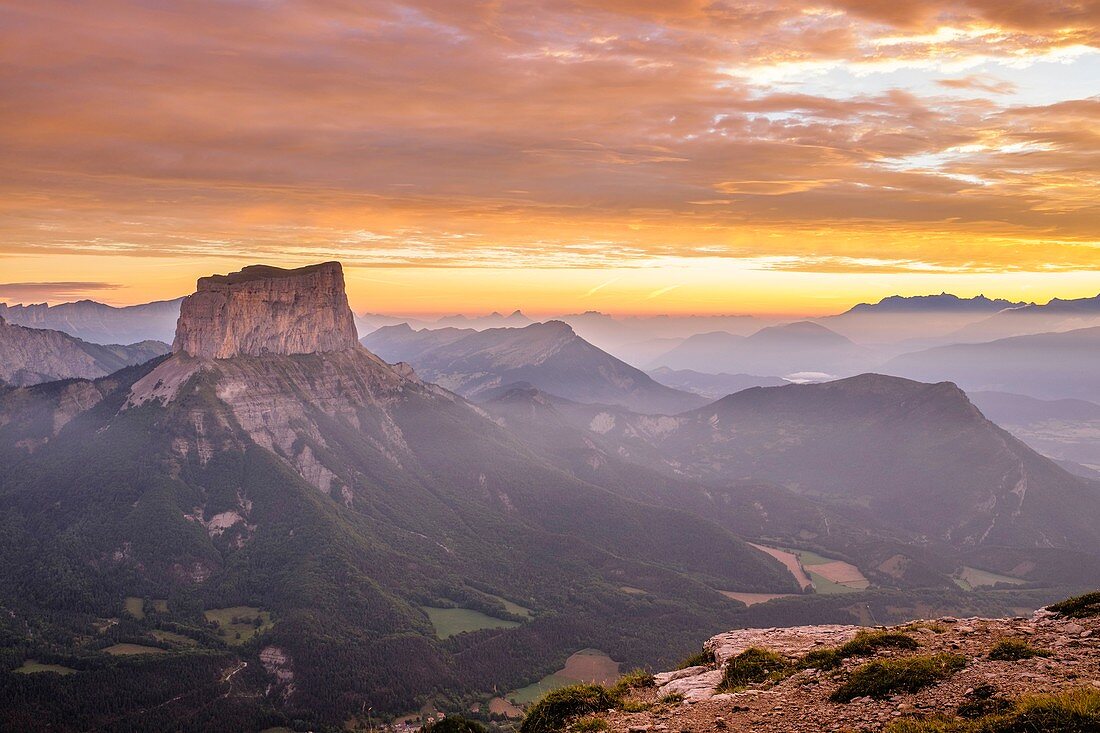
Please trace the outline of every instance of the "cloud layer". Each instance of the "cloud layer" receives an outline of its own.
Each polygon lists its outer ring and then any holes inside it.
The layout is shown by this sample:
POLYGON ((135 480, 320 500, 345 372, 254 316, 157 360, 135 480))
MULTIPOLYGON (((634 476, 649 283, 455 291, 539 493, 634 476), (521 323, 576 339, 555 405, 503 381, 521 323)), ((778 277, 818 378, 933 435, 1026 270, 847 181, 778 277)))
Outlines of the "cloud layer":
POLYGON ((341 258, 352 265, 627 268, 675 258, 753 258, 775 269, 810 271, 1045 271, 1094 269, 1100 261, 1100 99, 1087 81, 1100 71, 1100 2, 1023 0, 750 2, 714 0, 419 0, 402 2, 335 0, 23 1, 0 6, 0 257, 104 253, 143 257, 341 258))

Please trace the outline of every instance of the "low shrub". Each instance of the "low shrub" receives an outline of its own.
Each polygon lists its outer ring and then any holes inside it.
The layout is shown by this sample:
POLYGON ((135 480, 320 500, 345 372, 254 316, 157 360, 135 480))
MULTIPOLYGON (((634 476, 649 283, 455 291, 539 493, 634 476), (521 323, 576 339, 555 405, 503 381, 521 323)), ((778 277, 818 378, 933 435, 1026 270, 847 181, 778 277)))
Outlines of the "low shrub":
POLYGON ((557 689, 548 693, 532 705, 525 716, 519 728, 520 733, 555 733, 564 729, 573 719, 614 708, 621 703, 621 697, 601 685, 579 684, 557 689))
POLYGON ((1052 652, 1031 646, 1026 640, 1017 638, 1009 638, 998 642, 988 654, 989 660, 1002 661, 1015 661, 1040 657, 1049 657, 1053 656, 1052 652))
POLYGON ((966 665, 965 657, 949 654, 923 655, 869 662, 853 671, 846 682, 834 692, 830 699, 835 702, 848 702, 859 697, 881 698, 901 692, 912 693, 946 679, 966 665))
POLYGON ((719 686, 719 690, 728 691, 738 689, 750 684, 762 682, 770 678, 781 676, 789 670, 790 664, 783 656, 765 649, 754 647, 748 649, 732 659, 726 665, 722 680, 719 686))
POLYGON ((658 699, 658 704, 667 705, 672 705, 680 703, 684 701, 684 695, 678 692, 671 692, 658 699))
POLYGON ((1060 615, 1075 618, 1087 618, 1100 616, 1100 590, 1064 600, 1047 607, 1047 609, 1060 615))

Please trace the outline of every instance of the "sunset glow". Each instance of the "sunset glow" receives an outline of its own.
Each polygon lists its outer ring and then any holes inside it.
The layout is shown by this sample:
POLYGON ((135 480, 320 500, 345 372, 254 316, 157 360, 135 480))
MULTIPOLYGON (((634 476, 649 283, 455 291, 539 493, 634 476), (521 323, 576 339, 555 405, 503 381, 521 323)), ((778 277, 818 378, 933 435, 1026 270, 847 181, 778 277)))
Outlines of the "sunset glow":
POLYGON ((0 301, 60 301, 86 297, 123 305, 189 293, 197 276, 260 261, 283 265, 341 259, 356 311, 426 313, 522 309, 534 315, 593 309, 618 313, 826 313, 884 295, 949 291, 1035 301, 1100 293, 1100 96, 1100 2, 937 0, 919 3, 846 0, 741 3, 700 0, 409 1, 277 0, 76 3, 43 0, 0 3, 0 151, 0 301))

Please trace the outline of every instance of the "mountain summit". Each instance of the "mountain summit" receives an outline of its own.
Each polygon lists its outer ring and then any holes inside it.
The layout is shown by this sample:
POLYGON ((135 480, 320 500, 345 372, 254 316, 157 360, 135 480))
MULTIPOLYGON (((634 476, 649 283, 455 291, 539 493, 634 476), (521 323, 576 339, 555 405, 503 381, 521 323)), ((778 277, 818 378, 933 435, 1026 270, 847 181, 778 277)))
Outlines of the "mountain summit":
POLYGON ((229 275, 216 275, 199 279, 196 292, 183 300, 173 351, 193 356, 220 359, 243 355, 325 353, 357 348, 357 332, 345 292, 342 268, 339 262, 328 262, 290 270, 262 265, 250 266, 229 275))

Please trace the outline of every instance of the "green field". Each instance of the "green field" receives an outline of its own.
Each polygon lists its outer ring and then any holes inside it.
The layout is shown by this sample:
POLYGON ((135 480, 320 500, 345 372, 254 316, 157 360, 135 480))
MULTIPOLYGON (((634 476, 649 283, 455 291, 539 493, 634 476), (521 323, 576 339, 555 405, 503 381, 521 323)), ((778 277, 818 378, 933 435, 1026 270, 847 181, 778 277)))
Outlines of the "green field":
POLYGON ((965 590, 973 590, 977 588, 992 586, 998 583, 1017 585, 1023 584, 1027 581, 970 567, 964 566, 951 577, 957 585, 965 590))
POLYGON ((103 651, 114 656, 124 656, 146 654, 162 654, 166 651, 159 648, 129 643, 121 643, 106 647, 103 651))
POLYGON ((124 603, 125 611, 134 618, 141 620, 145 618, 144 601, 142 598, 134 597, 126 597, 124 603))
POLYGON ((533 611, 530 609, 498 596, 488 594, 490 597, 500 601, 508 612, 517 615, 530 619, 533 615, 533 611))
POLYGON ((207 621, 216 623, 218 627, 218 634, 227 644, 236 645, 245 643, 258 633, 269 629, 273 624, 270 613, 254 607, 239 606, 219 609, 210 609, 203 612, 207 621), (256 624, 256 618, 260 619, 260 625, 256 624))
POLYGON ((602 684, 610 684, 618 678, 620 665, 604 652, 594 649, 585 649, 575 653, 568 658, 563 668, 543 678, 537 682, 509 693, 505 696, 507 700, 521 707, 530 704, 552 690, 583 682, 602 684))
POLYGON ((76 670, 61 665, 42 663, 32 659, 28 659, 19 667, 13 670, 14 673, 23 674, 30 674, 47 672, 63 675, 74 674, 76 670))
POLYGON ((519 622, 494 618, 478 611, 461 608, 439 608, 427 606, 420 607, 427 614, 439 639, 445 639, 460 633, 485 629, 506 628, 513 628, 519 626, 519 622))
POLYGON ((197 642, 193 639, 173 632, 160 630, 155 630, 151 632, 153 637, 162 642, 166 642, 174 645, 183 646, 196 646, 197 642))

